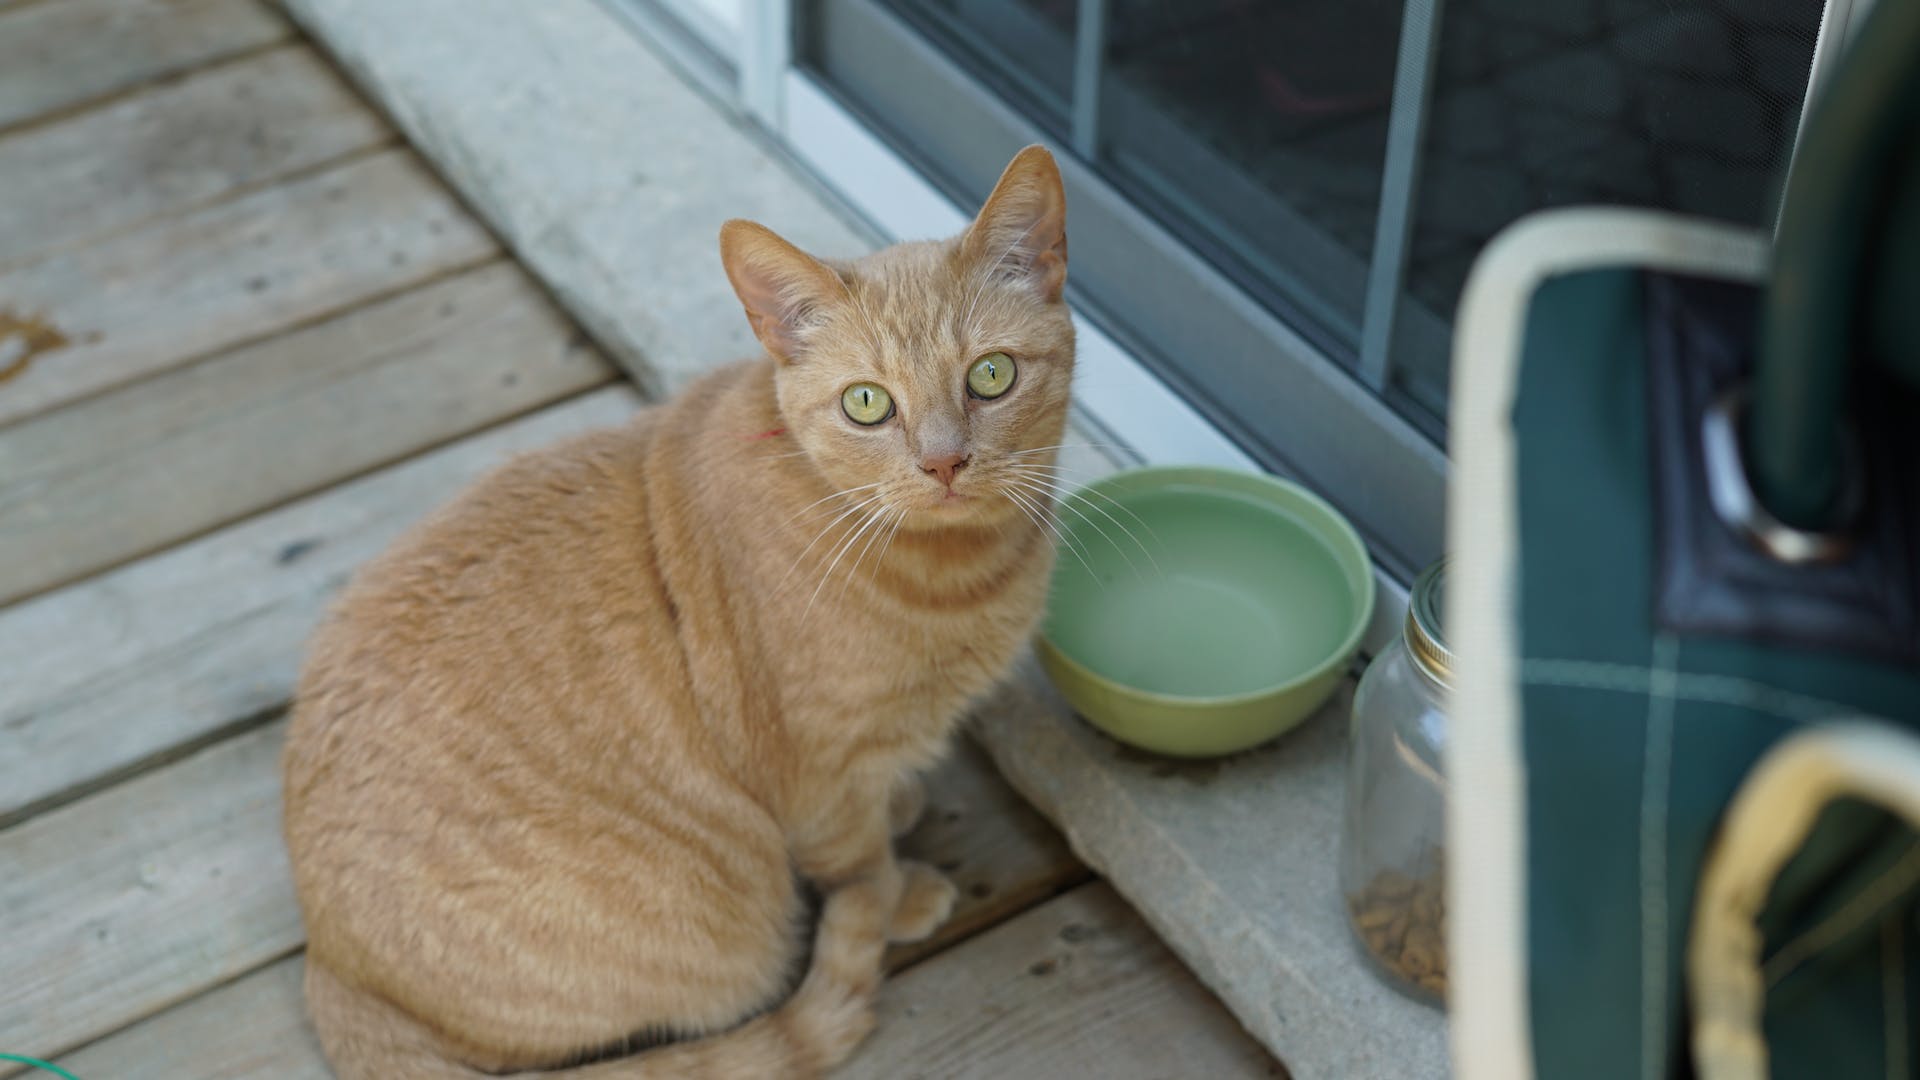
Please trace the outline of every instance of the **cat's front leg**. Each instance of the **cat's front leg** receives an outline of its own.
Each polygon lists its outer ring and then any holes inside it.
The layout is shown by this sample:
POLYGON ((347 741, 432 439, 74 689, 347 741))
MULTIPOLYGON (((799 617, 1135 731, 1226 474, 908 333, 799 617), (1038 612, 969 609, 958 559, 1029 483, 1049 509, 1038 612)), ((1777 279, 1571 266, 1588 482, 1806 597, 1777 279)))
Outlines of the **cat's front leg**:
MULTIPOLYGON (((849 791, 824 811, 796 841, 794 855, 799 871, 827 892, 854 888, 869 897, 885 940, 898 943, 922 940, 943 925, 950 914, 958 892, 944 874, 928 864, 896 858, 891 841, 904 808, 897 788, 887 791, 849 791)), ((924 793, 904 798, 924 803, 924 793)))
POLYGON ((906 772, 894 782, 889 796, 888 811, 890 832, 894 838, 903 837, 914 829, 924 815, 927 804, 927 796, 924 782, 918 773, 906 772))

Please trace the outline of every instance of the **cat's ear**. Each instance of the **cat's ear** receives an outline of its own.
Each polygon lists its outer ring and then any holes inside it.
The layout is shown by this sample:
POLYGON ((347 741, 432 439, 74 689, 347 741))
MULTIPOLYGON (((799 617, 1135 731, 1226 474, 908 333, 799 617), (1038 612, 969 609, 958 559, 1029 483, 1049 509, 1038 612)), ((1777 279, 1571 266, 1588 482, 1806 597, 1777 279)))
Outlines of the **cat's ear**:
POLYGON ((984 273, 1012 278, 1028 284, 1047 302, 1059 301, 1067 275, 1067 247, 1065 227, 1065 198, 1059 171, 1051 154, 1043 146, 1031 145, 1020 151, 1009 163, 974 222, 968 227, 962 242, 966 258, 984 266, 984 273))
POLYGON ((778 361, 789 362, 797 355, 800 333, 844 292, 844 284, 832 269, 757 223, 736 219, 724 223, 720 235, 720 249, 725 270, 757 338, 778 361))

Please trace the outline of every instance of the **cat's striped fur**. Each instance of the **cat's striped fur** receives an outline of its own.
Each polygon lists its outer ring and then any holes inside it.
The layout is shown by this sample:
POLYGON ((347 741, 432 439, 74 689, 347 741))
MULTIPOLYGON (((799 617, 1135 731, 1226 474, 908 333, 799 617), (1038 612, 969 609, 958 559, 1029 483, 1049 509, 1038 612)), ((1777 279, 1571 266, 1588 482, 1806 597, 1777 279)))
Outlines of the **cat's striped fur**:
POLYGON ((884 945, 929 935, 948 915, 954 889, 934 868, 896 861, 890 836, 917 812, 917 774, 939 758, 957 716, 1005 672, 1040 616, 1052 557, 1035 470, 1051 461, 1064 429, 1074 342, 1065 303, 1064 199, 1051 156, 1031 147, 1013 160, 978 219, 959 238, 897 246, 856 261, 825 264, 744 221, 722 230, 723 261, 768 357, 721 371, 627 424, 512 461, 439 510, 357 574, 311 643, 285 756, 285 829, 307 930, 309 1007, 330 1062, 346 1080, 478 1076, 519 1070, 566 1077, 811 1077, 843 1060, 869 1031, 884 945), (967 394, 965 376, 975 357, 998 349, 1017 359, 1014 388, 991 402, 967 394), (847 420, 840 393, 855 380, 889 389, 898 415, 871 429, 847 420), (663 1031, 669 1045, 572 1067, 565 1063, 663 1031), (804 922, 797 873, 824 897, 816 925, 804 922), (949 488, 928 463, 936 454, 965 457, 949 488))

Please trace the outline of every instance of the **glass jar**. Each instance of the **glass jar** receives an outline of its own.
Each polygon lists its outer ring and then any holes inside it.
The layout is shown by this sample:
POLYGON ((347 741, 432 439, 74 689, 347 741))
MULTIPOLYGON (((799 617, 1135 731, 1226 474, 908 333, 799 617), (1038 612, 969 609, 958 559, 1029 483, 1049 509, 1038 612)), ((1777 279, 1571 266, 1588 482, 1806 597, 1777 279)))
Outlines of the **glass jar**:
POLYGON ((1442 762, 1452 658, 1442 637, 1440 615, 1446 568, 1444 561, 1427 569, 1414 584, 1402 635, 1368 666, 1353 697, 1346 816, 1342 848, 1341 885, 1355 937, 1373 967, 1399 989, 1436 1005, 1444 1000, 1447 982, 1444 834, 1446 783, 1442 762))

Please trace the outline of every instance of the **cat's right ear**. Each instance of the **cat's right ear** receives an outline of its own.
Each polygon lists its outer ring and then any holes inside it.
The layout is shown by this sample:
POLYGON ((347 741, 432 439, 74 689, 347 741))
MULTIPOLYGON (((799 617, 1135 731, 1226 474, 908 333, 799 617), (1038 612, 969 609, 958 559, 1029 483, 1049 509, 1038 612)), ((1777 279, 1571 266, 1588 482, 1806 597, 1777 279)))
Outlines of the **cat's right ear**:
POLYGON ((844 292, 845 284, 832 269, 755 222, 737 219, 724 223, 719 237, 723 265, 755 334, 769 353, 784 364, 797 356, 801 332, 844 292))
POLYGON ((1027 285, 1049 303, 1059 302, 1067 274, 1067 245, 1065 229, 1065 196, 1058 168, 1050 152, 1037 144, 1021 150, 1010 162, 976 218, 963 235, 962 248, 974 266, 985 264, 987 276, 998 275, 1027 285))

